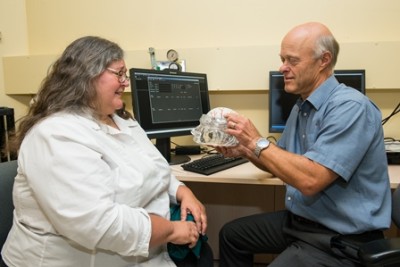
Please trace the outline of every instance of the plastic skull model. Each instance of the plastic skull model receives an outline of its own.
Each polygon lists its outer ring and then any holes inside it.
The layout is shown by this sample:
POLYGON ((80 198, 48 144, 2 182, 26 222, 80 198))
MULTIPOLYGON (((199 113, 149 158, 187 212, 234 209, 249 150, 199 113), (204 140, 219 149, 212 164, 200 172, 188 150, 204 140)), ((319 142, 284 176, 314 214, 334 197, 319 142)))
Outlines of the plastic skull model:
POLYGON ((227 122, 224 116, 229 113, 237 113, 229 108, 218 107, 209 111, 207 114, 203 114, 200 119, 200 125, 195 128, 191 131, 192 135, 194 136, 193 139, 196 143, 205 145, 226 146, 234 146, 238 144, 237 140, 234 136, 226 134, 225 130, 227 126, 227 122))

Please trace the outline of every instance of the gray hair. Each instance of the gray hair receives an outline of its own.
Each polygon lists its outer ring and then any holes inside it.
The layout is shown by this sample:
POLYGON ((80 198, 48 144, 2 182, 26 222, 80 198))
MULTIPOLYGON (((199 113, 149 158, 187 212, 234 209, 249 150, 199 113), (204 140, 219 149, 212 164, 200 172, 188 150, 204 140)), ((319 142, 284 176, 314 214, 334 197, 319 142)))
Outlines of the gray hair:
POLYGON ((314 56, 316 59, 321 57, 323 53, 327 51, 331 53, 332 57, 332 60, 330 66, 332 70, 333 70, 336 64, 339 52, 339 45, 335 38, 331 35, 324 35, 319 37, 316 41, 314 53, 314 56))
POLYGON ((45 104, 42 108, 47 109, 51 113, 66 109, 70 112, 82 112, 87 109, 96 110, 95 102, 96 96, 96 91, 94 87, 94 80, 114 61, 123 59, 123 50, 116 44, 100 37, 89 36, 78 39, 71 43, 65 50, 59 59, 54 63, 50 72, 43 82, 42 86, 38 94, 38 100, 45 104))
POLYGON ((64 51, 60 58, 55 61, 42 83, 35 100, 30 107, 27 115, 21 120, 16 137, 13 141, 14 149, 18 149, 26 133, 39 121, 57 112, 62 111, 78 114, 88 114, 91 116, 98 117, 97 111, 98 103, 96 103, 97 94, 94 85, 95 80, 101 75, 112 62, 123 59, 123 50, 115 43, 99 37, 91 36, 86 36, 73 41, 64 51))

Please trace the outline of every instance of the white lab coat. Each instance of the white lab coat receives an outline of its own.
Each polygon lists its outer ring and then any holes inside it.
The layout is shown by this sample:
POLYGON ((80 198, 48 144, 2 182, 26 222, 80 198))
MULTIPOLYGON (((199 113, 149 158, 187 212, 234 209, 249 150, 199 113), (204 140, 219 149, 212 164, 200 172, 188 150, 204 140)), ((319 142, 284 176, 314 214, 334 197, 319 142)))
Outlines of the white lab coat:
POLYGON ((13 195, 15 208, 13 226, 2 252, 7 265, 22 267, 26 266, 45 267, 72 266, 76 267, 103 266, 111 267, 126 266, 176 266, 169 257, 164 246, 149 250, 149 243, 151 235, 151 224, 148 213, 154 213, 169 219, 169 203, 176 203, 175 195, 180 182, 172 175, 168 164, 149 139, 136 121, 130 120, 126 121, 114 115, 114 119, 121 130, 104 125, 100 125, 93 120, 75 115, 59 113, 44 120, 31 129, 22 144, 18 159, 18 174, 15 180, 13 195))

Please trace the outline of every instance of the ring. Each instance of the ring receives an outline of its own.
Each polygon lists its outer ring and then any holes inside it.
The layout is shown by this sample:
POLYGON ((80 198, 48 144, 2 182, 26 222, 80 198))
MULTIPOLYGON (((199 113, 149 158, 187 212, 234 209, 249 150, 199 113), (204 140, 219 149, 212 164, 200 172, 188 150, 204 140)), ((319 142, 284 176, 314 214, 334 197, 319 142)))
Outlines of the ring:
POLYGON ((233 129, 237 128, 236 127, 236 123, 235 122, 231 122, 233 123, 232 128, 233 129))

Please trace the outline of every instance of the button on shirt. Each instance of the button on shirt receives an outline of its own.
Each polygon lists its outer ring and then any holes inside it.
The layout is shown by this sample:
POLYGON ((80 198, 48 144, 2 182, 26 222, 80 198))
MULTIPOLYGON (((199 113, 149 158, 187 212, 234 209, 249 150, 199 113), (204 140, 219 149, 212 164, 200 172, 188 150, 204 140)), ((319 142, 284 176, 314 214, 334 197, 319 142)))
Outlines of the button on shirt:
POLYGON ((320 223, 331 229, 343 234, 354 234, 377 229, 385 229, 390 226, 391 216, 391 196, 383 132, 381 125, 381 114, 379 110, 366 96, 354 89, 338 83, 335 77, 331 76, 304 101, 300 99, 293 108, 289 117, 284 131, 278 145, 287 151, 302 155, 330 169, 339 175, 338 179, 322 191, 313 196, 305 196, 294 187, 287 185, 286 198, 285 202, 287 209, 296 214, 320 223))

